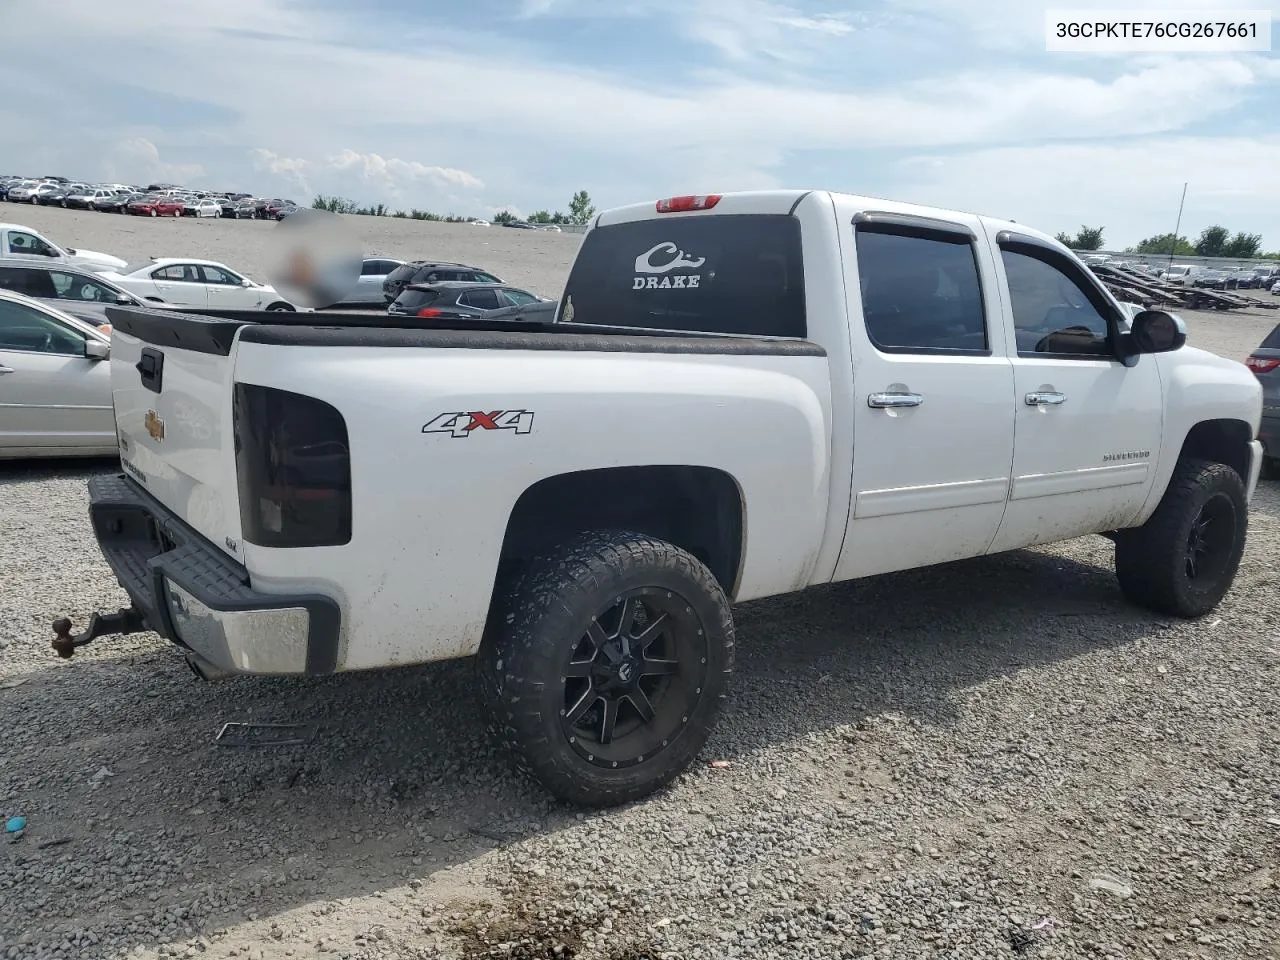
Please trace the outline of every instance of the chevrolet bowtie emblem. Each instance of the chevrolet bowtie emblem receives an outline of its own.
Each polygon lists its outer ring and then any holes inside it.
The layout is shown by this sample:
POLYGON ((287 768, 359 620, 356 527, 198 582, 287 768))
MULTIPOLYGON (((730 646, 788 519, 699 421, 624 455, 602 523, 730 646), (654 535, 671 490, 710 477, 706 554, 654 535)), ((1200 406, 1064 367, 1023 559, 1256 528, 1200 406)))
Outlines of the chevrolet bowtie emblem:
POLYGON ((159 418, 154 410, 148 410, 144 419, 144 424, 147 431, 154 441, 158 441, 164 440, 165 430, 165 425, 163 420, 159 418))

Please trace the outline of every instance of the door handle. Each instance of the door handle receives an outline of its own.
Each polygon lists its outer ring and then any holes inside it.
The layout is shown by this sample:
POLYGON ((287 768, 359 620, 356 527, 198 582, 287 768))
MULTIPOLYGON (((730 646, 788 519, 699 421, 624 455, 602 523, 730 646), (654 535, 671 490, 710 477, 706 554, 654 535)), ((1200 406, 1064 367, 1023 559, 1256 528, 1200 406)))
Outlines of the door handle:
POLYGON ((0 365, 0 375, 7 374, 15 372, 13 368, 6 366, 0 365))
POLYGON ((924 399, 921 395, 912 393, 873 393, 868 395, 867 402, 870 408, 896 408, 915 407, 921 405, 924 399))
POLYGON ((1025 403, 1030 406, 1060 405, 1065 402, 1066 398, 1065 394, 1059 392, 1047 391, 1041 392, 1031 392, 1025 395, 1025 403))

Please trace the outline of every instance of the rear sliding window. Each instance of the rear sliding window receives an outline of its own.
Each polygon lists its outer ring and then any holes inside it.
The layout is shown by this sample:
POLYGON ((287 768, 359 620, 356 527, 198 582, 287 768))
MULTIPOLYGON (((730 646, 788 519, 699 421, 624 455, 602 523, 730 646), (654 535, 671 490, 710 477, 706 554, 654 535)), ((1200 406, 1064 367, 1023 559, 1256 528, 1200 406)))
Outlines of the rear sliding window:
POLYGON ((586 235, 566 286, 560 318, 566 322, 744 335, 802 338, 807 335, 800 222, 790 215, 703 215, 669 216, 596 228, 586 235))

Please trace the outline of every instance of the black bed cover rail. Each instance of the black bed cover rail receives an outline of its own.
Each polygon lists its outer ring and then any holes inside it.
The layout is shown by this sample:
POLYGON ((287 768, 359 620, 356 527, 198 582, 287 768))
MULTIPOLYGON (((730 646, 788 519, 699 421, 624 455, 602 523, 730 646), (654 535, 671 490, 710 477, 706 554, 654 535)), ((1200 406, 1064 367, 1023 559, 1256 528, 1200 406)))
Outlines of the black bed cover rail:
POLYGON ((523 319, 503 320, 428 318, 377 313, 278 312, 191 307, 159 308, 108 306, 105 313, 113 328, 154 345, 229 357, 237 332, 246 327, 241 339, 247 342, 304 346, 362 346, 614 352, 825 356, 825 349, 809 340, 763 337, 523 319))

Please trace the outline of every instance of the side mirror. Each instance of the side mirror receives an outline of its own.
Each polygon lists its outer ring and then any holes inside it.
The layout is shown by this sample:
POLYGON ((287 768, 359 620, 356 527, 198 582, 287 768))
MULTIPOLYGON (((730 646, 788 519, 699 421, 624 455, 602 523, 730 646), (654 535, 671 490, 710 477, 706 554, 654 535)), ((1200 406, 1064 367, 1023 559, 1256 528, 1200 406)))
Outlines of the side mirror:
POLYGON ((247 279, 242 280, 240 285, 243 287, 248 288, 254 285, 253 281, 247 279))
POLYGON ((134 298, 126 294, 120 294, 115 299, 116 305, 127 306, 131 306, 135 304, 134 298))
POLYGON ((67 248, 67 253, 71 254, 72 255, 76 255, 77 251, 75 248, 67 248))
POLYGON ((1163 311, 1151 310, 1144 310, 1133 318, 1130 329, 1124 338, 1126 343, 1126 353, 1131 356, 1176 351, 1185 345, 1187 337, 1185 324, 1179 319, 1163 311))
POLYGON ((108 343, 104 343, 98 340, 86 338, 84 352, 84 356, 89 359, 97 361, 108 360, 110 353, 110 347, 108 343))

